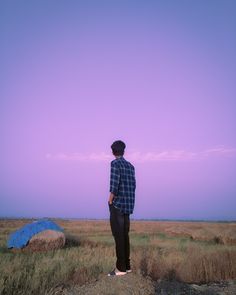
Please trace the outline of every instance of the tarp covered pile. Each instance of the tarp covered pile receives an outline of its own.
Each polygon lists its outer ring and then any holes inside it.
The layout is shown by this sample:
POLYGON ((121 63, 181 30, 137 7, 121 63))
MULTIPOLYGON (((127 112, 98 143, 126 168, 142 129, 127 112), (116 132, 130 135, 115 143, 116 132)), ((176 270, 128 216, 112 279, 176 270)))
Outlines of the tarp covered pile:
POLYGON ((8 248, 15 248, 20 249, 24 247, 28 244, 32 237, 33 237, 39 233, 46 231, 51 230, 59 232, 63 232, 63 229, 54 222, 50 220, 46 219, 42 219, 26 225, 14 232, 10 235, 7 244, 8 248))

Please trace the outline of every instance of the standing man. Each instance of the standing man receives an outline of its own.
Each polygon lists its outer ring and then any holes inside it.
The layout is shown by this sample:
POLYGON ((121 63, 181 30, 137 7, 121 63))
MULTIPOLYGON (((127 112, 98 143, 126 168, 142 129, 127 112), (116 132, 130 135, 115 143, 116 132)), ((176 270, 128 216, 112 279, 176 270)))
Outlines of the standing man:
POLYGON ((112 152, 116 159, 111 162, 110 187, 109 205, 110 215, 110 223, 112 234, 115 240, 116 254, 117 259, 116 264, 116 268, 107 275, 109 276, 124 275, 131 272, 130 259, 130 247, 129 236, 130 220, 129 215, 133 213, 134 206, 135 200, 135 190, 136 186, 135 173, 135 169, 133 165, 124 159, 124 151, 126 146, 124 142, 119 140, 114 142, 111 146, 112 152))

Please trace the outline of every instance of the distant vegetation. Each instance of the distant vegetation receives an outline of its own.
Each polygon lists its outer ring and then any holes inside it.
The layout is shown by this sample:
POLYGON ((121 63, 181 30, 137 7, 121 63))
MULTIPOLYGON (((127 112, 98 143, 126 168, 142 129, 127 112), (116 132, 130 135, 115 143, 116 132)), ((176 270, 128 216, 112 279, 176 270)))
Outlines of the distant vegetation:
MULTIPOLYGON (((232 279, 236 279, 236 223, 177 222, 145 221, 132 221, 130 235, 131 243, 131 259, 133 271, 144 277, 149 277, 153 280, 164 279, 195 283, 202 283, 232 279)), ((31 294, 53 294, 54 287, 63 286, 82 285, 88 282, 92 282, 107 274, 115 266, 115 252, 113 239, 108 221, 57 220, 57 223, 65 229, 67 239, 65 248, 56 251, 37 253, 30 253, 20 252, 14 253, 6 248, 6 243, 9 233, 29 222, 29 220, 7 220, 0 220, 0 294, 4 295, 31 294)))

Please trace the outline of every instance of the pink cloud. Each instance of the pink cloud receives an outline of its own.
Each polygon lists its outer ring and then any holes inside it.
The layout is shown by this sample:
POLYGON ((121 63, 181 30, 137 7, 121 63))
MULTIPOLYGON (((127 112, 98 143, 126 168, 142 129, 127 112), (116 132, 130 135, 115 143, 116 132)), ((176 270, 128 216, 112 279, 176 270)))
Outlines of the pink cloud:
POLYGON ((216 147, 214 148, 208 149, 202 152, 202 155, 206 157, 211 156, 235 156, 236 154, 236 148, 229 148, 222 146, 218 146, 220 147, 216 147))
POLYGON ((73 153, 58 153, 54 154, 48 153, 46 156, 47 159, 52 160, 56 160, 75 161, 109 161, 113 159, 113 157, 103 152, 97 153, 84 154, 82 153, 75 152, 73 153))
MULTIPOLYGON (((221 147, 216 147, 197 152, 182 150, 170 150, 149 152, 145 152, 133 151, 126 154, 127 159, 134 162, 147 162, 170 161, 186 161, 201 160, 212 157, 236 157, 236 148, 220 146, 221 147)), ((107 162, 112 161, 113 157, 110 153, 100 152, 96 153, 96 152, 86 154, 82 153, 75 152, 73 153, 59 153, 53 154, 49 153, 45 156, 49 160, 79 161, 90 161, 107 162)))

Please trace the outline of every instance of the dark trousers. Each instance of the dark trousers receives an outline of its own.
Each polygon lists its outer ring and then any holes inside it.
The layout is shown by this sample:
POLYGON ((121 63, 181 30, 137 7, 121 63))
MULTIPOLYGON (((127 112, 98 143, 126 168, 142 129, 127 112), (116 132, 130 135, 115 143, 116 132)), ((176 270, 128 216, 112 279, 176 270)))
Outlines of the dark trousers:
POLYGON ((114 207, 114 206, 109 204, 110 216, 110 224, 113 237, 114 237, 116 249, 116 255, 117 259, 116 264, 116 268, 120 271, 124 272, 128 269, 130 269, 130 248, 129 235, 130 221, 129 214, 125 214, 119 211, 120 210, 114 207))

